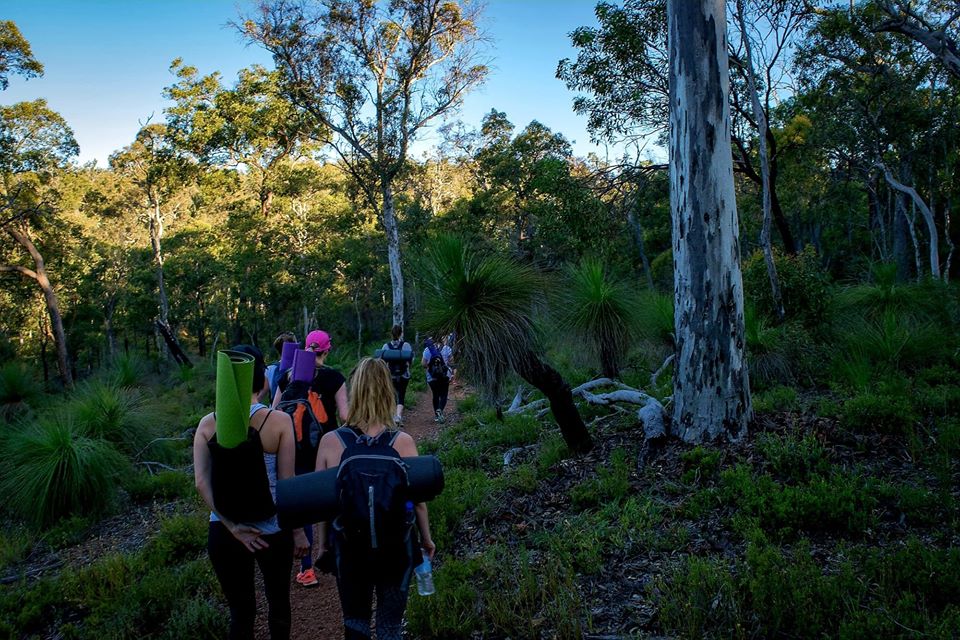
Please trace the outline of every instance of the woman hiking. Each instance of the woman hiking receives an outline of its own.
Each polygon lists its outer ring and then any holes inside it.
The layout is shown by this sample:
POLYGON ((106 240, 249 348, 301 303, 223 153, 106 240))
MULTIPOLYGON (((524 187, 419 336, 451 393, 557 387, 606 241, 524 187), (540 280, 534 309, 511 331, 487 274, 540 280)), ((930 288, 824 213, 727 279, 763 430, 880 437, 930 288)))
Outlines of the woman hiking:
MULTIPOLYGON (((208 537, 208 554, 228 604, 230 613, 229 640, 252 640, 256 610, 254 564, 259 565, 263 578, 268 607, 268 624, 272 640, 287 640, 290 636, 291 616, 289 594, 291 560, 294 555, 300 556, 307 552, 308 546, 302 530, 294 532, 280 530, 275 515, 258 522, 233 522, 215 508, 212 480, 214 462, 211 450, 219 446, 217 441, 215 412, 201 418, 194 438, 193 453, 196 488, 210 510, 208 537)), ((294 438, 289 417, 285 413, 273 411, 259 401, 268 388, 263 358, 258 348, 247 345, 239 345, 230 349, 253 356, 253 383, 251 391, 247 440, 262 450, 263 465, 252 465, 245 473, 253 474, 266 472, 270 493, 274 500, 276 481, 294 476, 294 438)), ((231 497, 241 501, 248 499, 245 495, 231 497)))
POLYGON ((431 337, 425 340, 425 348, 422 355, 422 364, 426 371, 426 379, 431 389, 435 416, 434 421, 440 423, 445 421, 444 411, 447 404, 451 374, 452 348, 447 345, 437 345, 431 337))
MULTIPOLYGON (((378 640, 400 640, 402 620, 407 601, 411 574, 418 553, 416 537, 411 530, 414 522, 419 532, 419 545, 431 559, 437 550, 431 537, 426 503, 408 504, 404 522, 408 525, 391 531, 391 537, 373 537, 373 525, 354 527, 344 512, 333 523, 333 549, 320 548, 320 554, 335 553, 337 582, 343 614, 345 640, 371 639, 372 600, 375 589, 377 602, 376 632, 378 640)), ((353 457, 355 451, 370 452, 368 458, 391 458, 382 454, 372 455, 375 451, 386 451, 402 457, 418 456, 417 448, 410 434, 393 429, 394 393, 388 366, 382 360, 367 357, 361 360, 351 376, 348 425, 322 437, 317 459, 317 471, 334 467, 362 469, 361 475, 371 472, 359 466, 364 463, 362 454, 353 457)), ((321 523, 321 540, 326 540, 327 523, 321 523)))
POLYGON ((391 332, 392 340, 382 346, 382 350, 390 350, 410 353, 410 360, 403 360, 387 361, 396 397, 396 408, 394 416, 394 421, 398 427, 402 426, 403 415, 406 391, 410 380, 411 374, 410 364, 412 360, 412 347, 409 342, 404 342, 403 329, 401 325, 393 325, 391 332))

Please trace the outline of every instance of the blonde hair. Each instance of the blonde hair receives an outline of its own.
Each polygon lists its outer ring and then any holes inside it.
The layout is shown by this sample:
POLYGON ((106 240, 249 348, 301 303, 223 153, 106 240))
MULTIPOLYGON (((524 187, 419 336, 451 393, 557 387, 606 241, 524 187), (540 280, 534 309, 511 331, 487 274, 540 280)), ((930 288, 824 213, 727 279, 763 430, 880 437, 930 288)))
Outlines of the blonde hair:
POLYGON ((348 414, 348 423, 362 429, 383 425, 388 428, 394 427, 395 394, 388 366, 382 359, 365 357, 358 364, 350 377, 350 394, 348 414))

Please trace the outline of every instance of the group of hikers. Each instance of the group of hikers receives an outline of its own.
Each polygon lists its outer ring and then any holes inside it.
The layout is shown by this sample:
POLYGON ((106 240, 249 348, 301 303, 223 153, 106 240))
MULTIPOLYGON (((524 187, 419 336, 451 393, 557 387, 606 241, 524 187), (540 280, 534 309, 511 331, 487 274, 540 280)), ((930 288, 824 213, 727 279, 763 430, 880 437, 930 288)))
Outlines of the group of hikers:
MULTIPOLYGON (((397 524, 383 531, 344 512, 331 522, 319 522, 315 546, 313 524, 290 531, 281 528, 273 503, 256 510, 256 490, 248 490, 243 480, 218 485, 216 469, 222 448, 218 440, 216 411, 201 419, 194 438, 193 455, 197 490, 210 509, 207 551, 230 610, 229 639, 252 639, 256 609, 254 564, 260 565, 267 602, 269 635, 273 640, 290 638, 290 567, 294 558, 301 560, 296 582, 305 587, 319 585, 316 569, 335 574, 343 616, 345 639, 371 638, 372 600, 376 591, 376 627, 379 640, 399 639, 413 568, 436 554, 425 502, 406 502, 403 512, 393 517, 397 524), (229 503, 241 505, 234 513, 247 514, 230 519, 217 506, 229 503)), ((418 456, 413 437, 401 430, 406 389, 411 376, 412 348, 404 339, 402 327, 394 325, 390 339, 375 356, 362 358, 347 381, 343 374, 325 363, 332 346, 328 333, 314 329, 307 336, 302 350, 314 353, 312 376, 297 375, 284 359, 267 367, 260 349, 250 345, 236 345, 229 350, 252 357, 253 371, 247 439, 242 445, 255 452, 237 472, 239 478, 266 476, 270 495, 262 500, 276 502, 277 481, 339 466, 342 473, 349 458, 361 476, 364 472, 359 460, 418 456)), ((452 335, 440 340, 426 339, 421 359, 433 396, 434 420, 442 423, 452 376, 452 335)), ((285 346, 301 348, 293 333, 279 335, 273 345, 280 356, 285 346)), ((367 502, 360 502, 361 520, 367 502)), ((376 480, 389 485, 390 478, 376 480)))

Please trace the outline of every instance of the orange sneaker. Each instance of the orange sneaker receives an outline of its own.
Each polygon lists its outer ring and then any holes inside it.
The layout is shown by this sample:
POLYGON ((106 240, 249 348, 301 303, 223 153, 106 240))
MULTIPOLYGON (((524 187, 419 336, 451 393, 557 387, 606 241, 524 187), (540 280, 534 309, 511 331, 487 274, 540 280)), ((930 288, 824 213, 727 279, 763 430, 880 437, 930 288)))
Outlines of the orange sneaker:
POLYGON ((297 583, 304 587, 313 587, 318 586, 319 583, 313 568, 309 568, 304 571, 300 572, 296 575, 296 579, 297 583))

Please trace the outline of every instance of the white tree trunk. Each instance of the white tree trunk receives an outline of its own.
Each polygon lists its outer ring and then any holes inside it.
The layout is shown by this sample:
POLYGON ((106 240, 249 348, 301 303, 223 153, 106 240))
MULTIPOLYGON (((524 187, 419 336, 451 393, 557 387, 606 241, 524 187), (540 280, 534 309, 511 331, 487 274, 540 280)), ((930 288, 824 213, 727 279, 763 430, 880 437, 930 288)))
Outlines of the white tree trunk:
POLYGON ((382 207, 383 223, 387 238, 388 260, 390 271, 393 297, 392 308, 393 324, 403 326, 404 322, 404 283, 401 265, 399 230, 395 212, 395 206, 391 183, 385 183, 382 189, 383 203, 382 207))
POLYGON ((700 442, 726 438, 733 441, 744 437, 752 412, 748 373, 745 356, 743 294, 731 148, 725 7, 723 0, 668 0, 670 67, 670 166, 672 230, 674 257, 676 353, 674 383, 674 432, 687 442, 700 442))
POLYGON ((899 182, 885 165, 880 164, 887 182, 896 190, 908 195, 913 201, 923 217, 928 229, 930 244, 930 262, 931 274, 934 279, 941 280, 941 274, 939 256, 939 236, 933 213, 930 208, 914 188, 899 182))

